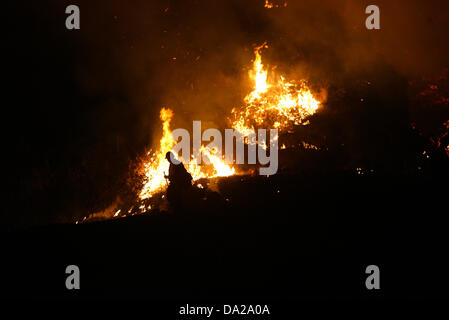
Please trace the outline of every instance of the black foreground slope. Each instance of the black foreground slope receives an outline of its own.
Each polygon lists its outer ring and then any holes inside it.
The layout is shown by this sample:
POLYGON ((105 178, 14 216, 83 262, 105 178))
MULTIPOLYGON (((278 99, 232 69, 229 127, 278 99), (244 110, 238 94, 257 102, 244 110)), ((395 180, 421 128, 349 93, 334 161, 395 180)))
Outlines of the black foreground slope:
POLYGON ((390 298, 439 297, 446 296, 446 262, 447 226, 443 223, 447 210, 447 196, 444 182, 435 178, 363 176, 344 174, 332 176, 302 175, 246 178, 232 177, 222 181, 220 189, 226 205, 208 210, 192 210, 174 213, 161 212, 115 220, 75 225, 56 225, 3 235, 2 292, 10 297, 42 297, 75 298, 106 297, 112 298, 141 297, 158 299, 215 298, 346 298, 390 298), (381 272, 381 290, 374 292, 365 289, 365 267, 371 264, 379 265, 381 272), (65 288, 65 267, 71 264, 79 265, 81 273, 81 290, 71 292, 65 288))

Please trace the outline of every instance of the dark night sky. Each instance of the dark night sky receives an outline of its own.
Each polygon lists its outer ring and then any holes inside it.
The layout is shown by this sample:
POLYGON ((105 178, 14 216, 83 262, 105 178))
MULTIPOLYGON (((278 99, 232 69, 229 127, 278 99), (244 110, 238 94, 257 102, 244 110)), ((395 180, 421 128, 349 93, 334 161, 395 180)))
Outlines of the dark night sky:
MULTIPOLYGON (((247 91, 246 69, 252 58, 252 47, 267 40, 270 47, 264 54, 264 59, 288 75, 306 77, 314 87, 349 87, 358 80, 369 79, 377 81, 376 95, 383 107, 382 112, 395 113, 387 108, 407 100, 405 84, 411 79, 437 75, 448 66, 449 46, 447 39, 449 5, 448 1, 288 1, 288 8, 266 10, 263 6, 264 0, 238 1, 212 1, 208 0, 160 1, 76 1, 81 10, 81 31, 65 30, 65 7, 73 1, 22 1, 4 7, 6 27, 3 32, 2 49, 6 71, 2 106, 4 129, 7 187, 6 200, 2 209, 7 225, 23 225, 62 221, 74 216, 84 216, 87 210, 106 204, 114 198, 128 173, 128 165, 157 139, 159 127, 158 110, 163 106, 172 107, 177 115, 175 125, 194 119, 208 120, 212 124, 221 125, 223 115, 239 102, 247 91), (378 4, 381 10, 381 31, 366 31, 364 8, 369 4, 378 4)), ((371 110, 363 116, 369 119, 372 112, 372 127, 378 119, 379 110, 371 110)), ((347 126, 357 123, 357 119, 345 119, 347 126)))

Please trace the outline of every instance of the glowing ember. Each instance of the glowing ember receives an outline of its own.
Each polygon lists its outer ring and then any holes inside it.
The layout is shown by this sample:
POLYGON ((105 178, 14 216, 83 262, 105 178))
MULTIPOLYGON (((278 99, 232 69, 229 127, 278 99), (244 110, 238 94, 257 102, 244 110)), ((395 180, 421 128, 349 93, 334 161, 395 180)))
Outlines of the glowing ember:
POLYGON ((283 76, 268 78, 268 71, 263 67, 260 49, 268 47, 265 43, 255 49, 255 59, 253 63, 253 68, 249 73, 249 77, 254 83, 254 90, 245 97, 245 106, 232 110, 232 127, 240 132, 244 135, 248 135, 257 127, 285 129, 292 125, 308 124, 304 120, 309 116, 315 113, 318 108, 320 103, 312 94, 305 81, 298 84, 294 82, 287 82, 283 76))

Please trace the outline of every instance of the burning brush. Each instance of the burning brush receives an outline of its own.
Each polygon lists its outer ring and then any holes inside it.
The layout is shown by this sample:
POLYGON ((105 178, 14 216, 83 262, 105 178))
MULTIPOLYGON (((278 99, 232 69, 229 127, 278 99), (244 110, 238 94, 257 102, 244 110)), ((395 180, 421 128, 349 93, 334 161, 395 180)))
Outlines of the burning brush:
MULTIPOLYGON (((307 118, 315 113, 319 108, 321 103, 314 95, 304 80, 299 82, 288 81, 281 75, 276 75, 274 69, 269 73, 262 62, 261 50, 268 47, 266 42, 254 49, 255 57, 252 68, 249 72, 249 78, 253 85, 253 89, 244 99, 244 104, 240 107, 231 109, 231 115, 228 119, 231 127, 245 137, 255 132, 256 128, 274 128, 282 132, 295 126, 308 124, 307 118)), ((143 164, 144 179, 138 198, 138 203, 130 208, 110 210, 113 217, 121 217, 146 212, 151 210, 164 201, 164 191, 168 184, 165 178, 170 165, 165 158, 166 153, 171 150, 178 143, 174 140, 170 126, 174 113, 170 108, 161 108, 160 113, 160 119, 162 123, 162 134, 157 151, 149 151, 147 155, 149 157, 143 164)), ((197 158, 192 158, 185 166, 199 189, 203 189, 209 179, 220 177, 228 177, 236 174, 236 169, 233 164, 226 163, 223 157, 216 155, 214 150, 202 145, 200 156, 205 157, 209 160, 209 165, 201 165, 197 158)))

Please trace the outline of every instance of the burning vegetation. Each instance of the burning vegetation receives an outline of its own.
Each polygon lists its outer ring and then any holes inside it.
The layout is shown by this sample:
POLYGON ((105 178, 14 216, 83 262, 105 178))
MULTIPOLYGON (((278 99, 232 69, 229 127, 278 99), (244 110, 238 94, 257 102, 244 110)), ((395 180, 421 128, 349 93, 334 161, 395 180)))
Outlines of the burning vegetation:
POLYGON ((277 75, 272 71, 269 78, 268 71, 262 63, 261 50, 268 47, 265 43, 255 49, 255 59, 253 63, 253 69, 249 71, 249 77, 254 84, 254 90, 244 98, 245 106, 232 109, 232 127, 237 130, 245 136, 251 133, 256 127, 273 128, 283 130, 294 125, 306 124, 305 119, 316 112, 319 107, 320 103, 314 96, 308 87, 306 81, 303 80, 298 84, 293 81, 289 82, 281 75, 277 75))
MULTIPOLYGON (((140 200, 144 200, 152 197, 154 193, 162 190, 167 186, 167 182, 164 177, 169 168, 169 164, 165 158, 165 154, 169 151, 176 145, 176 141, 172 138, 172 133, 169 126, 173 116, 173 111, 170 109, 162 108, 159 115, 163 125, 163 134, 160 142, 160 146, 157 152, 152 153, 152 151, 148 152, 150 158, 144 165, 145 176, 144 180, 144 184, 139 196, 140 200)), ((193 159, 186 165, 189 172, 195 181, 202 178, 209 178, 221 176, 228 176, 234 174, 235 170, 228 165, 224 163, 223 159, 218 158, 214 155, 212 150, 202 146, 201 151, 204 156, 208 157, 213 167, 212 173, 210 170, 205 170, 199 165, 197 160, 193 159)))
MULTIPOLYGON (((259 128, 269 129, 274 128, 282 132, 290 129, 295 126, 308 124, 307 118, 315 113, 319 108, 321 103, 308 86, 306 80, 294 81, 287 81, 284 76, 276 74, 275 68, 268 69, 262 62, 261 50, 269 47, 264 43, 253 50, 255 56, 252 67, 248 73, 249 79, 252 84, 252 90, 244 99, 244 104, 240 107, 232 109, 228 118, 229 125, 243 136, 247 137, 259 128)), ((143 184, 138 196, 138 202, 130 208, 120 208, 116 204, 108 210, 110 217, 122 217, 146 212, 156 207, 151 201, 160 202, 164 198, 163 191, 169 186, 165 176, 169 168, 169 164, 165 158, 166 153, 171 150, 177 144, 172 135, 171 122, 174 116, 173 110, 164 107, 160 111, 159 117, 162 124, 162 135, 160 139, 158 148, 150 150, 139 171, 143 171, 143 184)), ((202 164, 193 156, 185 166, 199 189, 203 189, 202 179, 231 176, 236 174, 236 164, 227 164, 223 157, 215 155, 216 151, 206 146, 202 145, 200 150, 202 159, 207 158, 209 164, 202 164)), ((100 213, 94 213, 83 219, 83 222, 105 217, 105 211, 100 213)), ((305 146, 309 149, 310 145, 304 142, 297 141, 305 146)), ((281 149, 287 149, 284 144, 281 149)))
MULTIPOLYGON (((262 63, 261 48, 267 48, 266 42, 254 49, 255 56, 253 67, 249 72, 249 78, 253 85, 253 90, 244 99, 245 104, 240 108, 232 108, 231 126, 245 137, 251 134, 257 127, 268 128, 275 128, 281 130, 297 125, 304 124, 304 120, 309 116, 315 113, 321 103, 315 98, 304 80, 298 85, 294 82, 287 82, 283 76, 279 76, 272 72, 270 78, 267 70, 262 63)), ((163 133, 160 143, 159 150, 154 153, 149 152, 150 158, 144 165, 145 169, 145 181, 139 198, 143 200, 152 197, 153 193, 164 189, 167 185, 164 176, 168 169, 168 163, 165 159, 165 154, 175 146, 176 142, 173 138, 170 129, 170 122, 173 116, 173 110, 162 108, 160 112, 160 118, 163 124, 163 133)), ((203 178, 210 178, 228 176, 235 174, 235 169, 221 158, 214 155, 214 150, 201 146, 202 156, 208 158, 213 168, 206 166, 199 165, 197 159, 193 158, 186 166, 194 181, 203 178)))
MULTIPOLYGON (((449 100, 447 23, 448 3, 437 5, 423 1, 411 4, 406 1, 382 3, 380 32, 365 28, 365 6, 355 1, 342 3, 328 0, 322 2, 277 0, 237 1, 186 0, 182 1, 140 1, 131 7, 112 2, 84 3, 92 14, 83 17, 85 28, 67 37, 65 28, 55 28, 56 18, 64 13, 63 4, 57 10, 49 2, 47 11, 36 5, 8 38, 11 57, 8 69, 11 99, 7 103, 5 119, 13 122, 14 131, 8 131, 8 185, 12 196, 6 209, 6 224, 14 227, 80 221, 89 213, 92 219, 117 218, 150 210, 155 214, 167 184, 164 177, 168 164, 163 156, 174 144, 170 133, 177 128, 189 128, 193 119, 201 120, 206 128, 231 128, 245 134, 258 129, 277 128, 279 132, 279 177, 297 175, 297 185, 303 185, 302 173, 321 175, 324 185, 333 172, 341 173, 368 172, 372 175, 441 176, 449 155, 449 100), (326 88, 326 96, 320 94, 321 87, 326 88), (254 43, 258 46, 253 51, 249 45, 254 43)), ((186 167, 203 191, 217 180, 224 185, 240 181, 254 167, 226 162, 203 144, 201 160, 210 156, 211 165, 192 157, 186 167)), ((236 199, 225 194, 221 185, 217 190, 234 205, 236 199)), ((15 5, 12 12, 23 13, 22 5, 15 5)))

